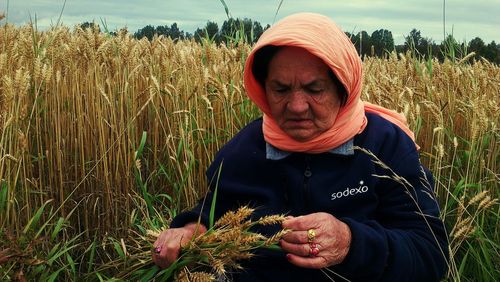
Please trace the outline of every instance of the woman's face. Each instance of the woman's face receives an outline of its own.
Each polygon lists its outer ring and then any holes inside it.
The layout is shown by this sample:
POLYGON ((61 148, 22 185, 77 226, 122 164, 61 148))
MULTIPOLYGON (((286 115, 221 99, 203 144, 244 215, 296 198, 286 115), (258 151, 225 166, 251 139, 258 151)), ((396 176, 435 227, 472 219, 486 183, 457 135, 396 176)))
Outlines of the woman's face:
POLYGON ((333 81, 328 74, 329 68, 324 62, 304 49, 296 47, 284 47, 277 52, 269 63, 268 76, 265 82, 266 95, 272 116, 283 131, 297 141, 309 141, 332 127, 340 107, 340 102, 337 85, 333 81))

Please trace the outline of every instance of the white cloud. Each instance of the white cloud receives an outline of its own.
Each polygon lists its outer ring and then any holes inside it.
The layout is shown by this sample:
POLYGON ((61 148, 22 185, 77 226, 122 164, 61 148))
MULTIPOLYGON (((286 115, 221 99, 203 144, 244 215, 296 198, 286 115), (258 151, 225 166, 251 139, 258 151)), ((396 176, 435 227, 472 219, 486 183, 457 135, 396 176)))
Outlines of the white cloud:
MULTIPOLYGON (((369 33, 381 28, 391 30, 397 42, 413 28, 420 30, 423 36, 430 37, 439 42, 443 36, 443 1, 431 0, 366 0, 344 1, 323 0, 309 1, 284 1, 277 16, 278 20, 289 14, 306 11, 321 13, 331 17, 347 32, 365 30, 369 33)), ((112 30, 125 26, 132 32, 148 24, 153 26, 177 23, 179 28, 187 32, 192 32, 198 27, 203 27, 208 20, 219 22, 219 27, 227 17, 220 0, 152 0, 146 1, 124 0, 89 0, 85 1, 67 0, 62 19, 64 24, 71 26, 81 22, 104 19, 112 30)), ((500 5, 497 0, 456 0, 446 2, 446 33, 454 33, 456 38, 469 40, 478 36, 489 42, 493 40, 500 41, 500 5)), ((56 22, 63 6, 64 0, 12 0, 0 5, 0 11, 8 9, 5 5, 9 2, 8 21, 19 25, 29 22, 29 16, 36 16, 39 28, 45 28, 56 22)), ((248 18, 259 21, 263 26, 272 23, 280 1, 258 0, 249 1, 237 0, 225 0, 233 17, 248 18)))

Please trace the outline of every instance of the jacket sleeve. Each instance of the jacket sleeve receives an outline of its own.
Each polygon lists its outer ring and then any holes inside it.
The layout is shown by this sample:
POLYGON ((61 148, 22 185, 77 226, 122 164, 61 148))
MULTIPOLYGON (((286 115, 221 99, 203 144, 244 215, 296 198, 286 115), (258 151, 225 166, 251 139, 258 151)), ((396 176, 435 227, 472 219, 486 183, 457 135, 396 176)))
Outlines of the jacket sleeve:
POLYGON ((349 252, 344 262, 332 268, 344 273, 350 273, 355 276, 347 278, 357 281, 439 281, 446 271, 448 263, 448 244, 445 228, 442 221, 439 217, 439 208, 433 193, 433 181, 431 173, 420 164, 417 151, 414 151, 399 159, 394 170, 384 169, 377 188, 377 192, 379 199, 378 209, 374 218, 362 222, 347 218, 340 218, 351 228, 352 240, 349 252))
MULTIPOLYGON (((212 162, 205 173, 209 188, 208 192, 193 209, 181 213, 175 217, 171 223, 170 227, 181 227, 190 222, 195 222, 199 220, 203 224, 208 228, 209 226, 209 216, 214 192, 217 188, 215 203, 214 219, 216 220, 226 212, 230 210, 235 210, 240 207, 238 200, 239 193, 238 188, 242 181, 238 176, 241 176, 240 163, 249 161, 249 158, 257 158, 254 152, 265 147, 265 142, 262 133, 262 118, 258 118, 243 128, 217 152, 212 162)), ((260 157, 265 152, 259 152, 260 157)))
MULTIPOLYGON (((199 222, 208 228, 209 226, 209 216, 206 209, 203 204, 207 203, 209 206, 211 201, 202 201, 196 205, 192 210, 185 211, 181 213, 174 217, 170 225, 170 228, 177 228, 182 227, 187 224, 193 222, 199 222)), ((204 199, 212 198, 212 193, 210 192, 204 199)))
MULTIPOLYGON (((194 208, 183 212, 174 217, 170 225, 171 228, 176 228, 181 227, 191 222, 199 222, 209 228, 209 216, 215 190, 218 186, 219 179, 219 171, 222 167, 223 160, 222 153, 219 152, 209 167, 206 172, 209 187, 209 191, 207 193, 198 203, 194 208)), ((223 201, 219 199, 223 198, 223 191, 218 188, 216 201, 214 218, 217 219, 221 216, 223 212, 230 209, 228 201, 223 201)))

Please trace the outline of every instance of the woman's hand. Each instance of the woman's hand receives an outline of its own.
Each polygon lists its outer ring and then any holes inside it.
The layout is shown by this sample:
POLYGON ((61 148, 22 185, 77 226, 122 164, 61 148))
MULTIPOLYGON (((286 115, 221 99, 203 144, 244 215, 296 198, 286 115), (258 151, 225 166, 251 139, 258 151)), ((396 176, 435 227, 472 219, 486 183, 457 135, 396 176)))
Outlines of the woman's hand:
POLYGON ((290 262, 299 267, 319 269, 341 263, 347 255, 349 250, 351 239, 351 232, 347 225, 330 214, 326 213, 315 213, 297 217, 291 217, 283 222, 282 227, 293 230, 283 237, 280 243, 283 250, 288 252, 287 257, 290 262))
POLYGON ((170 266, 179 256, 181 247, 185 245, 190 241, 193 236, 205 233, 207 229, 204 225, 199 225, 196 223, 190 223, 180 228, 171 228, 164 231, 159 235, 157 239, 153 245, 153 252, 152 259, 155 264, 162 268, 166 268, 170 266))

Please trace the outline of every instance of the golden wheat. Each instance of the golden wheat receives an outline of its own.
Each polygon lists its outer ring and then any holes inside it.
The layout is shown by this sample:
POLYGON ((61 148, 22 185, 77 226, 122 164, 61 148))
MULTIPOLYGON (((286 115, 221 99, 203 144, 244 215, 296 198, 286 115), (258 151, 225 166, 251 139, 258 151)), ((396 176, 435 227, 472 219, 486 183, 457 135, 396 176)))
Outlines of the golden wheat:
MULTIPOLYGON (((199 44, 191 40, 174 41, 163 37, 137 40, 123 30, 112 36, 89 29, 60 27, 38 32, 33 26, 16 27, 6 24, 0 27, 0 181, 8 186, 4 210, 0 215, 0 227, 19 233, 42 204, 53 198, 60 216, 67 216, 73 211, 70 221, 74 233, 85 232, 90 238, 93 232, 127 232, 139 205, 144 206, 146 202, 136 200, 140 192, 134 174, 138 170, 150 194, 169 194, 180 209, 192 206, 206 193, 207 185, 204 172, 218 149, 245 124, 260 114, 247 99, 242 83, 244 61, 251 47, 245 44, 218 46, 207 41, 199 44), (139 159, 135 157, 143 131, 147 132, 146 147, 139 159)), ((364 59, 364 78, 363 99, 394 109, 405 114, 421 148, 422 161, 435 175, 437 195, 443 209, 442 216, 456 237, 465 238, 473 233, 478 225, 477 218, 487 213, 498 213, 500 134, 498 115, 500 111, 500 68, 484 59, 467 65, 467 57, 459 62, 418 61, 409 54, 392 54, 385 59, 369 58, 364 59)), ((492 241, 498 241, 498 225, 490 235, 492 241)), ((451 248, 453 256, 461 244, 457 239, 451 248)), ((158 211, 158 217, 167 217, 166 211, 158 211)), ((146 210, 146 216, 156 216, 146 210)))

